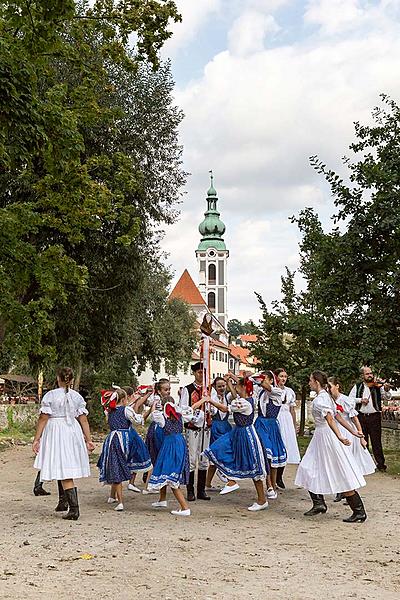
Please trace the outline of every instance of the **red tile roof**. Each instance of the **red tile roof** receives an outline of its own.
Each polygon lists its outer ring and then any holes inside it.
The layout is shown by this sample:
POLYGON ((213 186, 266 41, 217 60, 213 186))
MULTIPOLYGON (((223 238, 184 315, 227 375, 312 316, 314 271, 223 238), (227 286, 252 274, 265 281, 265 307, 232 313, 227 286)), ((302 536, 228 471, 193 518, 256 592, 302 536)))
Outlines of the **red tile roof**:
POLYGON ((247 343, 250 342, 256 342, 258 338, 257 339, 257 335, 253 334, 243 334, 238 337, 242 340, 242 341, 247 343))
POLYGON ((170 295, 170 298, 178 298, 183 300, 192 305, 202 305, 206 304, 198 289, 186 268, 185 270, 176 284, 170 295))
POLYGON ((246 348, 240 346, 230 345, 229 348, 230 352, 234 357, 239 359, 241 363, 246 364, 248 364, 248 357, 250 353, 250 351, 246 348))

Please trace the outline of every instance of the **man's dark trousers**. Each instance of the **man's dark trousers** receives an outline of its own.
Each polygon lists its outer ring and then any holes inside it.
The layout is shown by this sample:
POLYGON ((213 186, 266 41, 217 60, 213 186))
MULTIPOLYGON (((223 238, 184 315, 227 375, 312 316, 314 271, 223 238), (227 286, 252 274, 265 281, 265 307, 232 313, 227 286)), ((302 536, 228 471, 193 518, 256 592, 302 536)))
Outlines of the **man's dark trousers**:
POLYGON ((358 416, 366 442, 369 446, 369 440, 371 440, 372 451, 379 470, 386 470, 385 460, 382 445, 382 437, 381 414, 380 412, 368 413, 359 413, 358 416))

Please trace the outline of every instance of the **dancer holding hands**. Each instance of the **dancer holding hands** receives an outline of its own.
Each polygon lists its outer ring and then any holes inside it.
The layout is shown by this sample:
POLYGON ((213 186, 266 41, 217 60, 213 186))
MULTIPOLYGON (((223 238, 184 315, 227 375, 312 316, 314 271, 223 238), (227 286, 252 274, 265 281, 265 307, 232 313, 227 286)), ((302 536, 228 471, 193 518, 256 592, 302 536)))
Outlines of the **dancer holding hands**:
MULTIPOLYGON (((279 368, 274 371, 278 387, 282 390, 282 404, 277 417, 283 442, 285 446, 287 455, 287 464, 299 464, 301 459, 297 441, 296 426, 296 396, 294 390, 286 385, 288 377, 286 370, 282 368, 279 368)), ((285 489, 285 484, 283 480, 283 474, 286 466, 279 466, 277 469, 277 479, 276 484, 278 488, 285 489)))
MULTIPOLYGON (((308 490, 313 503, 312 508, 304 514, 308 516, 313 516, 327 511, 324 495, 342 493, 346 498, 353 512, 351 516, 343 521, 352 523, 365 521, 367 517, 361 498, 356 490, 366 485, 362 472, 351 451, 346 446, 351 446, 351 441, 339 431, 336 421, 337 410, 333 401, 327 391, 328 379, 326 374, 318 370, 311 373, 309 383, 311 390, 317 393, 312 404, 312 412, 315 422, 315 431, 307 450, 298 468, 295 480, 295 484, 308 490)), ((356 442, 362 436, 353 428, 352 433, 356 442)), ((346 429, 350 429, 345 420, 338 417, 338 419, 346 429)))
POLYGON ((205 452, 208 459, 229 479, 226 485, 219 494, 224 495, 239 489, 238 480, 252 479, 257 493, 257 500, 247 510, 254 512, 266 509, 268 505, 264 490, 264 483, 267 473, 263 450, 259 439, 253 424, 254 416, 253 383, 247 378, 240 378, 229 372, 228 386, 233 398, 230 406, 236 427, 216 440, 205 452), (232 386, 232 380, 236 383, 236 387, 232 386))

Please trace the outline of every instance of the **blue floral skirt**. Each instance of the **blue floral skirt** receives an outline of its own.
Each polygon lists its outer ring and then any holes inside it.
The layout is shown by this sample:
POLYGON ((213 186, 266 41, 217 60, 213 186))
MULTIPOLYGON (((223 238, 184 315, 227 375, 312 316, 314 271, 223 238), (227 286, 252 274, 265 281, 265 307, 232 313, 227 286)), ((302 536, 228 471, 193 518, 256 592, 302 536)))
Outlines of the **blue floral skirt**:
POLYGON ((148 428, 145 443, 151 458, 153 465, 155 465, 157 457, 162 445, 165 436, 164 432, 164 428, 159 426, 158 424, 153 421, 148 428))
POLYGON ((234 480, 239 479, 265 479, 268 467, 265 461, 261 444, 253 425, 245 427, 236 426, 227 433, 217 439, 204 453, 211 462, 224 474, 230 479, 234 480))
POLYGON ((145 444, 141 438, 133 428, 126 429, 114 430, 108 434, 103 444, 102 451, 97 464, 99 471, 99 481, 105 483, 112 484, 130 480, 133 472, 148 471, 151 467, 151 460, 145 444))
POLYGON ((154 468, 149 480, 148 486, 149 490, 159 490, 168 485, 173 488, 178 488, 182 485, 188 485, 190 469, 189 464, 189 455, 186 441, 182 433, 174 433, 165 435, 163 443, 158 455, 154 468))
POLYGON ((218 438, 232 430, 232 426, 227 419, 225 420, 213 420, 211 426, 211 430, 210 445, 215 442, 218 438))
POLYGON ((285 446, 282 438, 278 421, 273 418, 266 418, 262 416, 258 416, 254 425, 261 442, 266 458, 270 461, 271 467, 276 468, 285 466, 287 461, 287 455, 285 446))

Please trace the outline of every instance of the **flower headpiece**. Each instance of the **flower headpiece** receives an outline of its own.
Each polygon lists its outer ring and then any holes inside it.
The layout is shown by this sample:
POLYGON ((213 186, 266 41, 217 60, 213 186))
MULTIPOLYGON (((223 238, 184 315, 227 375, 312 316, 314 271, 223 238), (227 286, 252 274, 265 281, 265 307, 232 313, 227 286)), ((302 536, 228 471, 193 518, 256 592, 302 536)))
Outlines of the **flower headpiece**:
POLYGON ((116 409, 117 403, 118 395, 117 391, 109 390, 101 390, 101 403, 103 408, 106 415, 110 412, 116 409))

